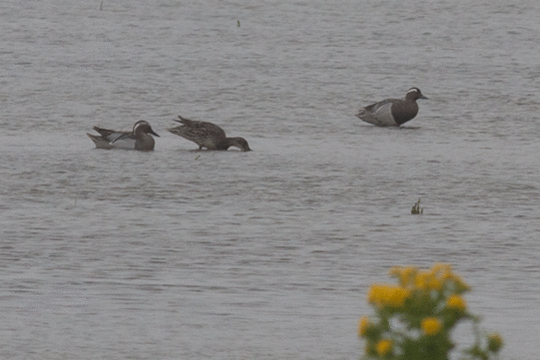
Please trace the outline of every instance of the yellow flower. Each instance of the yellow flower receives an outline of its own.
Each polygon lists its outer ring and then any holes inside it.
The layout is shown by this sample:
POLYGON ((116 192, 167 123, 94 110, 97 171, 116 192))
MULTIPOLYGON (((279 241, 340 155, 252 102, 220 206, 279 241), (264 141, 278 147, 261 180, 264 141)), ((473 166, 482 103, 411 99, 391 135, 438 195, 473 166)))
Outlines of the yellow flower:
POLYGON ((439 268, 437 269, 441 270, 441 272, 440 277, 443 282, 451 282, 457 289, 457 290, 461 292, 470 290, 470 287, 462 280, 460 276, 452 272, 451 266, 449 265, 445 268, 444 269, 441 265, 443 264, 439 264, 439 268))
POLYGON ((365 336, 367 330, 372 324, 369 319, 369 318, 364 316, 359 320, 358 327, 358 336, 361 337, 365 336))
POLYGON ((372 284, 369 290, 368 295, 368 302, 377 307, 381 308, 388 307, 395 308, 399 308, 403 306, 406 300, 410 295, 410 291, 402 287, 394 285, 378 284, 372 284))
POLYGON ((446 305, 448 308, 453 309, 459 311, 464 311, 466 308, 466 303, 463 297, 455 294, 450 296, 447 300, 446 305))
POLYGON ((432 267, 431 269, 432 273, 437 273, 441 274, 450 273, 452 272, 452 268, 450 264, 442 263, 435 263, 432 267))
POLYGON ((400 285, 404 287, 409 287, 414 285, 414 279, 416 274, 418 270, 416 267, 410 266, 405 267, 397 266, 391 268, 389 272, 390 276, 396 277, 400 285))
POLYGON ((392 341, 387 339, 382 339, 384 340, 380 340, 376 345, 376 350, 378 355, 380 356, 384 356, 388 354, 392 349, 392 341))
POLYGON ((413 266, 397 266, 390 268, 389 275, 397 279, 399 284, 403 287, 412 290, 416 289, 424 291, 441 290, 447 286, 451 286, 456 290, 460 292, 469 290, 469 286, 457 275, 453 273, 451 265, 443 263, 435 263, 431 268, 423 271, 413 266))
POLYGON ((417 274, 415 278, 415 288, 426 291, 439 290, 442 286, 443 282, 438 279, 432 272, 428 271, 424 271, 417 274))
POLYGON ((395 308, 399 308, 403 306, 406 299, 410 296, 410 292, 407 290, 401 287, 396 287, 391 289, 389 294, 388 297, 388 303, 390 306, 395 308))
POLYGON ((424 333, 429 336, 436 335, 441 329, 442 325, 440 321, 436 318, 434 317, 430 317, 428 318, 424 318, 421 323, 421 327, 424 333))
POLYGON ((497 333, 493 333, 488 335, 488 349, 493 352, 498 352, 502 347, 504 345, 502 337, 497 333))

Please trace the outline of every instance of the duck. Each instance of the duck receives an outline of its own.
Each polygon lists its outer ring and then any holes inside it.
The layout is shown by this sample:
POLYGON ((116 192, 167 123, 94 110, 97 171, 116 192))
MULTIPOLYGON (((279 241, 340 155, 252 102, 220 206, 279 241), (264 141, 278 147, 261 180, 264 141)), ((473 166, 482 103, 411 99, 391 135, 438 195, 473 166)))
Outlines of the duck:
POLYGON ((173 119, 183 125, 167 129, 167 131, 191 141, 195 142, 199 146, 199 150, 205 148, 208 150, 228 150, 229 147, 233 146, 238 148, 243 151, 249 151, 251 150, 246 140, 241 137, 227 137, 225 131, 220 127, 212 123, 187 119, 179 115, 179 120, 173 119))
POLYGON ((407 91, 404 99, 387 99, 365 107, 356 114, 357 117, 364 121, 374 125, 383 127, 394 126, 398 127, 411 120, 417 115, 419 108, 416 101, 419 99, 429 99, 423 95, 420 89, 416 87, 412 87, 407 91))
POLYGON ((87 134, 91 140, 95 143, 97 149, 120 149, 131 150, 150 151, 154 150, 155 144, 155 139, 150 135, 161 137, 155 132, 154 132, 150 124, 144 120, 139 120, 134 125, 132 131, 118 131, 106 129, 95 126, 92 128, 100 134, 100 135, 87 134))

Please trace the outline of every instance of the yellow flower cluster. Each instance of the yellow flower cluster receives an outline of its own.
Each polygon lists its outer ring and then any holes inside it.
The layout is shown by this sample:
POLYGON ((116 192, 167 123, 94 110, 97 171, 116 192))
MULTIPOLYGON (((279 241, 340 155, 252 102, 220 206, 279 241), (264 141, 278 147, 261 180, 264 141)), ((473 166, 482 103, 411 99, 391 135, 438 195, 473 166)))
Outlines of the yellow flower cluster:
MULTIPOLYGON (((451 329, 461 321, 472 321, 474 325, 479 321, 477 317, 469 313, 464 295, 470 288, 452 269, 449 264, 435 264, 429 269, 421 269, 412 266, 391 268, 390 275, 397 279, 398 284, 384 284, 376 283, 371 285, 368 292, 368 301, 375 309, 375 318, 362 317, 358 323, 358 336, 366 341, 365 359, 393 359, 399 357, 410 359, 426 358, 433 359, 449 359, 448 354, 455 345, 450 338, 451 329), (408 329, 410 334, 399 330, 408 329), (397 324, 398 332, 392 328, 397 324)), ((491 354, 499 352, 503 345, 503 341, 499 333, 488 334, 487 340, 481 348, 477 343, 467 351, 475 354, 474 359, 489 359, 491 354)), ((479 333, 475 330, 477 338, 479 333)))
POLYGON ((431 336, 435 335, 441 330, 442 326, 440 320, 434 317, 427 317, 429 318, 424 318, 421 323, 421 328, 425 335, 431 336))
POLYGON ((410 295, 410 291, 400 286, 393 285, 389 284, 372 284, 369 290, 368 295, 368 302, 373 305, 379 308, 401 308, 404 304, 406 300, 410 295))
POLYGON ((377 354, 380 356, 384 356, 388 354, 392 349, 393 345, 391 340, 386 339, 382 339, 377 343, 376 348, 377 354))
POLYGON ((446 307, 457 311, 461 311, 461 312, 466 310, 466 304, 465 300, 462 296, 453 294, 453 295, 449 296, 446 302, 446 307))
POLYGON ((367 332, 367 329, 372 325, 370 321, 367 317, 363 316, 359 321, 358 326, 358 336, 361 337, 365 336, 367 332))
POLYGON ((390 275, 397 278, 400 285, 406 288, 411 289, 423 290, 427 291, 434 290, 439 290, 448 285, 451 284, 460 291, 464 291, 469 289, 469 286, 457 275, 452 270, 451 265, 438 263, 430 269, 422 271, 415 267, 394 267, 390 269, 390 275))

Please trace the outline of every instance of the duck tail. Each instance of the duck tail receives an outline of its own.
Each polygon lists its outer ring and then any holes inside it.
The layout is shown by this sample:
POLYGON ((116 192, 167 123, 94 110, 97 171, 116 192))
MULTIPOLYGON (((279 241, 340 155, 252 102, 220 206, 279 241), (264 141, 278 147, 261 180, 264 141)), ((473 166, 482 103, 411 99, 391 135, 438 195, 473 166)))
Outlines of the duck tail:
POLYGON ((189 119, 185 118, 180 115, 178 115, 179 120, 175 120, 177 119, 173 120, 176 121, 185 125, 189 125, 188 126, 192 123, 193 123, 193 121, 189 119))

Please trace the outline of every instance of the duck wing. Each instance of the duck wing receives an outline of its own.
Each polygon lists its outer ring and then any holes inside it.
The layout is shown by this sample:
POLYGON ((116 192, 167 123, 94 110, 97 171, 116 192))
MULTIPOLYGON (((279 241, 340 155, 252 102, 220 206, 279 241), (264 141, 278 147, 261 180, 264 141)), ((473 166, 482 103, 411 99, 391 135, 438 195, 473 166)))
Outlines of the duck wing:
POLYGON ((392 111, 394 104, 401 100, 395 99, 388 99, 372 104, 363 108, 359 112, 356 116, 362 120, 371 124, 384 127, 389 126, 396 126, 397 124, 393 116, 392 111))
POLYGON ((114 132, 107 136, 108 141, 112 143, 131 141, 135 141, 136 139, 135 135, 131 132, 114 132))
POLYGON ((179 116, 179 120, 174 120, 181 123, 184 124, 167 130, 172 133, 194 142, 201 147, 205 147, 209 149, 215 149, 220 147, 226 140, 226 135, 224 130, 220 127, 214 124, 207 122, 190 120, 179 116))

